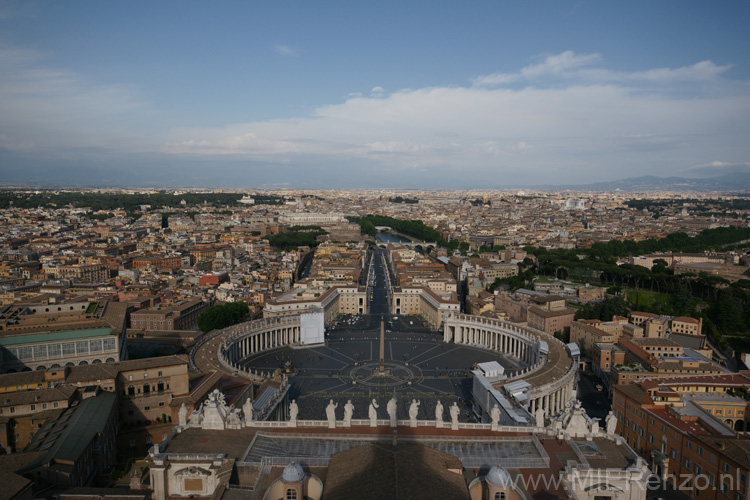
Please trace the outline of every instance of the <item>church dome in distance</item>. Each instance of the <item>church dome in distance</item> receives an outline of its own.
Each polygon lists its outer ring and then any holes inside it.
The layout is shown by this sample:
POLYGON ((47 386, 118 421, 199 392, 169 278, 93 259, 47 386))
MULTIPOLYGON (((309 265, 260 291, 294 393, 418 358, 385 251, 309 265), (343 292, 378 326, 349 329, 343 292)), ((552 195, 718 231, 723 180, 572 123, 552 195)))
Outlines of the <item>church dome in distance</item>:
POLYGON ((512 486, 513 482, 511 477, 509 473, 503 468, 498 465, 491 468, 486 477, 486 481, 496 487, 501 488, 507 488, 512 486))
POLYGON ((306 475, 302 467, 298 463, 292 462, 286 466, 282 474, 282 481, 287 484, 297 484, 305 479, 306 475))

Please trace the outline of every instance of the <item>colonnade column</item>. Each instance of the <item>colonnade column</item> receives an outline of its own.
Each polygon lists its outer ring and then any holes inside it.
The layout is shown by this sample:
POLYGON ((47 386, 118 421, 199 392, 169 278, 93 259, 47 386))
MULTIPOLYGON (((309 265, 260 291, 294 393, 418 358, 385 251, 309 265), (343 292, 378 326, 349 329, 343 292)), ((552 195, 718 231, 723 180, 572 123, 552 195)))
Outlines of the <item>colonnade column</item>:
POLYGON ((559 395, 559 390, 558 390, 553 393, 553 409, 554 413, 558 413, 559 395))

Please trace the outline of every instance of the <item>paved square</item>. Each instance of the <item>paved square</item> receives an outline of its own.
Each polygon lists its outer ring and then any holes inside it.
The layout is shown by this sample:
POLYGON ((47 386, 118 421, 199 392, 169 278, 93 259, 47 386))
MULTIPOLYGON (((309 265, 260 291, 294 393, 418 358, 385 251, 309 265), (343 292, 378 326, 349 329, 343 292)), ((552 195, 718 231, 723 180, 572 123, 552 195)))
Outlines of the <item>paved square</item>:
POLYGON ((266 372, 282 369, 289 363, 292 368, 290 398, 298 400, 301 419, 325 419, 325 408, 330 398, 339 403, 340 409, 350 398, 355 406, 354 418, 366 418, 371 399, 375 398, 380 403, 379 418, 386 418, 385 403, 394 395, 399 401, 399 418, 407 418, 407 403, 412 399, 422 400, 419 419, 434 419, 434 406, 439 398, 446 409, 454 401, 458 401, 463 410, 462 420, 473 420, 468 412, 472 381, 470 371, 477 362, 497 361, 507 369, 517 369, 515 363, 496 352, 470 346, 443 343, 442 333, 429 331, 419 318, 401 317, 386 317, 385 350, 386 375, 378 375, 379 339, 379 316, 372 315, 350 321, 344 320, 326 334, 327 345, 296 349, 285 347, 253 355, 242 362, 243 366, 266 372))

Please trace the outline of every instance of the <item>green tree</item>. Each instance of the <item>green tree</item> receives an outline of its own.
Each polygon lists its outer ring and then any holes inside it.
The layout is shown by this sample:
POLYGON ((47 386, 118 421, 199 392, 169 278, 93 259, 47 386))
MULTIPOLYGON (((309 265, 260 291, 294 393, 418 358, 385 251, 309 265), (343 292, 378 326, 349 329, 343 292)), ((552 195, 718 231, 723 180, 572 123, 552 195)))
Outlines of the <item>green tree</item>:
POLYGON ((723 289, 718 293, 718 298, 709 310, 709 315, 720 332, 725 333, 736 333, 746 330, 742 316, 742 310, 738 301, 728 289, 723 289))
POLYGON ((215 305, 210 307, 200 314, 197 321, 199 327, 204 333, 216 329, 222 329, 242 321, 249 314, 249 308, 247 304, 243 302, 234 302, 221 305, 215 305))

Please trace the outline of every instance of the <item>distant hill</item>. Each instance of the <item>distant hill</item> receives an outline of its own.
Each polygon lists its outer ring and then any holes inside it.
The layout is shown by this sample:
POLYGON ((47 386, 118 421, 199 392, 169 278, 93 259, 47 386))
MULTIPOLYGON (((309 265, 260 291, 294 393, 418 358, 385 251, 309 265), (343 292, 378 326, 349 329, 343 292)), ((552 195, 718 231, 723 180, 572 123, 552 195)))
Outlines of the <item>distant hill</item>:
POLYGON ((750 191, 750 173, 733 173, 722 176, 709 178, 691 178, 646 176, 630 178, 613 181, 571 186, 545 186, 545 188, 558 190, 563 189, 576 189, 594 191, 709 191, 736 192, 745 192, 750 191))

